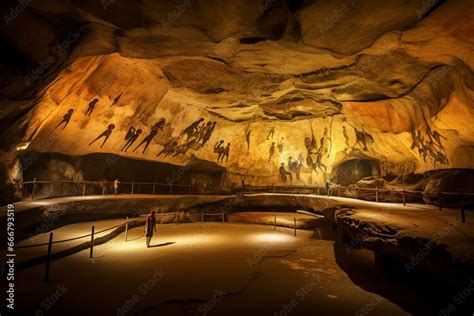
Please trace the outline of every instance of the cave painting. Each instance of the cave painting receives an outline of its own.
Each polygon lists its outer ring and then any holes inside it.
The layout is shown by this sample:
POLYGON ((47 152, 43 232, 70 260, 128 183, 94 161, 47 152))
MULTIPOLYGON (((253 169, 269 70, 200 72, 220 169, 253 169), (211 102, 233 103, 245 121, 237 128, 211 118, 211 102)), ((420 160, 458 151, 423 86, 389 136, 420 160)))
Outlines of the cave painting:
POLYGON ((320 149, 319 149, 322 153, 322 155, 328 154, 327 156, 329 157, 331 152, 332 146, 332 141, 330 137, 328 135, 328 129, 327 126, 324 130, 324 133, 320 140, 320 149))
POLYGON ((191 124, 186 128, 184 130, 182 133, 182 136, 187 135, 186 143, 187 142, 188 142, 191 137, 196 136, 197 132, 198 134, 200 130, 200 127, 199 127, 204 120, 204 118, 200 118, 200 119, 196 121, 191 124))
POLYGON ((157 129, 163 130, 164 127, 166 123, 166 119, 162 117, 161 117, 159 121, 152 127, 152 130, 159 130, 157 129))
POLYGON ((95 107, 99 101, 98 97, 97 99, 96 97, 95 99, 91 101, 88 105, 88 108, 86 112, 85 111, 85 116, 90 116, 95 108, 95 107))
POLYGON ((251 131, 250 126, 247 126, 245 130, 245 140, 247 144, 247 149, 249 152, 250 148, 250 143, 251 131))
POLYGON ((74 111, 73 109, 69 109, 68 111, 63 117, 61 121, 55 128, 56 129, 63 124, 64 124, 63 128, 61 129, 65 129, 69 122, 71 118, 74 111))
POLYGON ((280 140, 279 144, 278 145, 279 153, 282 154, 284 150, 284 140, 283 136, 280 140))
POLYGON ((427 124, 426 131, 427 138, 425 138, 420 130, 416 130, 412 131, 412 142, 411 149, 413 150, 417 149, 420 157, 426 163, 430 158, 436 168, 436 163, 445 164, 449 164, 449 160, 443 152, 445 149, 442 144, 441 139, 447 139, 436 131, 432 131, 430 127, 427 124))
POLYGON ((224 140, 221 140, 214 145, 214 153, 216 153, 218 154, 217 161, 219 162, 223 162, 225 157, 227 163, 230 153, 230 149, 231 143, 228 143, 227 146, 224 146, 224 140))
MULTIPOLYGON (((157 156, 165 155, 165 157, 171 156, 175 157, 179 155, 186 155, 190 149, 197 150, 201 149, 210 139, 215 129, 217 122, 204 122, 204 118, 200 118, 200 119, 194 122, 184 129, 177 138, 174 138, 167 142, 161 152, 157 156)), ((158 122, 154 127, 158 127, 165 124, 163 123, 158 122)))
POLYGON ((284 163, 281 163, 279 170, 279 172, 280 178, 283 183, 286 183, 287 181, 287 176, 291 177, 290 178, 290 181, 292 181, 292 174, 286 170, 285 165, 284 163))
POLYGON ((115 98, 110 106, 110 108, 118 104, 118 101, 119 103, 121 97, 123 93, 120 94, 115 98))
POLYGON ((145 144, 145 146, 142 152, 144 154, 146 151, 148 147, 151 142, 155 137, 158 133, 159 132, 155 129, 152 129, 149 135, 147 135, 133 151, 134 152, 143 145, 145 144))
POLYGON ((289 157, 288 162, 288 170, 295 173, 297 181, 298 180, 300 180, 300 173, 301 169, 303 166, 304 159, 303 154, 300 153, 297 160, 294 160, 293 157, 289 157))
POLYGON ((374 142, 374 138, 370 134, 365 132, 364 130, 364 126, 362 124, 362 131, 357 130, 355 127, 353 127, 356 135, 356 144, 353 146, 359 145, 364 151, 368 151, 368 149, 367 145, 369 144, 373 144, 374 142))
POLYGON ((160 157, 163 153, 166 158, 174 153, 175 153, 178 147, 178 142, 176 141, 171 141, 164 145, 164 147, 161 152, 156 156, 160 157))
MULTIPOLYGON (((358 146, 364 151, 369 151, 368 146, 368 145, 372 145, 375 142, 373 136, 365 131, 363 124, 362 126, 362 130, 357 129, 356 127, 349 123, 347 119, 342 117, 342 121, 345 122, 354 129, 356 141, 354 145, 349 147, 353 148, 357 146, 358 146)), ((349 142, 349 138, 347 134, 347 132, 345 128, 343 128, 343 134, 346 140, 346 144, 350 143, 349 142)))
POLYGON ((349 138, 348 133, 346 128, 347 127, 343 125, 342 127, 343 129, 343 134, 345 142, 346 147, 345 151, 346 150, 351 147, 349 143, 349 138))
POLYGON ((134 126, 130 127, 125 137, 126 142, 124 146, 122 147, 121 151, 127 152, 127 151, 133 144, 138 138, 142 132, 142 130, 140 129, 135 130, 134 126))
POLYGON ((269 155, 268 162, 270 162, 275 152, 275 144, 273 141, 269 149, 269 155))
POLYGON ((104 140, 100 148, 102 148, 112 133, 115 127, 115 125, 113 124, 109 124, 106 130, 102 133, 88 145, 90 146, 95 142, 101 138, 104 137, 104 140))
POLYGON ((272 139, 273 139, 273 138, 275 131, 275 126, 272 126, 269 131, 267 138, 267 140, 272 139))
POLYGON ((221 162, 220 160, 221 164, 224 160, 224 157, 227 164, 228 161, 230 153, 230 149, 231 143, 228 143, 226 147, 224 149, 221 156, 221 162))
POLYGON ((307 156, 306 161, 307 165, 311 170, 317 172, 319 169, 323 174, 326 178, 327 167, 323 162, 323 157, 325 153, 329 152, 329 148, 328 141, 327 128, 325 129, 325 133, 320 141, 320 146, 318 150, 317 143, 311 123, 311 131, 312 137, 306 137, 304 141, 305 146, 307 150, 307 156))

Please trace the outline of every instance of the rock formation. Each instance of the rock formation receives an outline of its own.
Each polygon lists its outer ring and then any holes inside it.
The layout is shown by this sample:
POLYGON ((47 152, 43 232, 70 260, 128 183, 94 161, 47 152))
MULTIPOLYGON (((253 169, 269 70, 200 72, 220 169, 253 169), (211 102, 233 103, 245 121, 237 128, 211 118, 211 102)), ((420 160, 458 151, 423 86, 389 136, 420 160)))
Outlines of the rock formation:
MULTIPOLYGON (((3 43, 1 101, 3 184, 35 177, 34 157, 52 152, 75 157, 98 153, 183 166, 196 159, 225 167, 224 187, 235 183, 264 184, 281 183, 279 168, 281 164, 293 174, 293 183, 308 184, 327 181, 350 184, 365 176, 405 175, 439 169, 462 169, 474 167, 473 101, 474 97, 473 55, 474 7, 469 0, 412 0, 408 1, 342 0, 327 2, 312 0, 260 0, 216 1, 212 0, 136 1, 49 0, 40 2, 3 4, 0 38, 3 43)), ((83 170, 72 171, 62 166, 71 175, 90 173, 83 170)), ((110 175, 121 176, 112 165, 110 175)))

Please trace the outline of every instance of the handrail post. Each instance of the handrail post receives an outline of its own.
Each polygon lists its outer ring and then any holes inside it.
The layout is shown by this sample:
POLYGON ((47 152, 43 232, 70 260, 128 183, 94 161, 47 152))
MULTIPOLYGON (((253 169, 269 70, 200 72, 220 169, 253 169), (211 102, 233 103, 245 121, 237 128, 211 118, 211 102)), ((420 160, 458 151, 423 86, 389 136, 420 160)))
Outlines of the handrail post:
POLYGON ((296 236, 296 217, 294 217, 294 236, 296 236))
POLYGON ((464 194, 462 193, 460 194, 461 200, 461 217, 462 223, 465 223, 466 222, 465 211, 464 194))
POLYGON ((34 200, 34 194, 35 196, 37 186, 36 181, 37 181, 36 178, 36 176, 33 181, 33 186, 31 199, 34 200))
POLYGON ((125 228, 125 241, 127 241, 128 233, 128 223, 129 219, 127 215, 126 219, 125 228))
POLYGON ((377 186, 375 190, 376 192, 376 202, 380 201, 379 200, 379 197, 378 188, 377 186))
POLYGON ((403 205, 406 206, 406 199, 405 192, 405 188, 403 188, 402 197, 403 201, 403 205))
POLYGON ((155 182, 153 182, 153 195, 155 195, 155 188, 156 186, 155 182))
POLYGON ((222 221, 224 224, 225 220, 225 211, 222 211, 222 221))
POLYGON ((276 232, 277 224, 277 217, 275 212, 274 214, 274 229, 276 232))
POLYGON ((317 194, 319 197, 320 193, 320 188, 318 184, 317 189, 317 194))
POLYGON ((355 191, 355 198, 358 199, 358 184, 356 184, 355 191))
POLYGON ((93 254, 94 242, 94 236, 95 228, 94 224, 91 228, 91 237, 90 254, 90 258, 93 258, 93 254))
POLYGON ((50 272, 50 268, 52 252, 53 236, 53 232, 51 232, 49 238, 46 263, 44 278, 44 281, 48 281, 49 279, 50 272))
POLYGON ((204 222, 204 211, 201 211, 201 222, 204 222))
POLYGON ((438 191, 438 202, 439 210, 441 213, 442 209, 442 192, 440 191, 438 191))
POLYGON ((85 196, 86 190, 86 181, 84 181, 83 184, 83 193, 82 191, 83 195, 84 196, 85 196))
POLYGON ((132 181, 132 183, 131 194, 134 195, 134 181, 132 181))

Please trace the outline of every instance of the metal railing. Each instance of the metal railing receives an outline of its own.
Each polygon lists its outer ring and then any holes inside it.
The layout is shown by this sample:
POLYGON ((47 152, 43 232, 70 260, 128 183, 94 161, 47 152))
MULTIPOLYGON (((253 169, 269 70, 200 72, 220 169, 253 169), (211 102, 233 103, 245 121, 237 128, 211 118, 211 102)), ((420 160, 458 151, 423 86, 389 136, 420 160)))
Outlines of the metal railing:
MULTIPOLYGON (((444 208, 460 208, 463 222, 465 222, 465 209, 474 205, 474 193, 458 192, 433 192, 388 188, 373 188, 354 186, 330 186, 328 190, 325 186, 309 185, 291 185, 287 186, 267 185, 264 186, 246 186, 234 188, 229 192, 211 192, 215 194, 225 195, 239 193, 275 193, 298 194, 307 194, 323 196, 332 196, 379 202, 396 202, 404 205, 408 202, 437 205, 440 211, 444 208)), ((211 194, 203 189, 195 185, 183 185, 170 183, 148 182, 119 182, 116 192, 114 186, 114 181, 80 181, 70 180, 40 181, 36 180, 19 183, 14 183, 16 189, 22 196, 33 200, 39 197, 75 196, 119 194, 147 194, 180 195, 211 194), (48 192, 42 192, 40 187, 47 185, 48 192)))
POLYGON ((458 203, 442 205, 444 207, 456 206, 461 204, 462 200, 472 196, 474 201, 474 193, 466 192, 420 191, 404 189, 376 188, 353 186, 330 186, 329 189, 324 186, 300 185, 281 186, 271 185, 267 186, 246 186, 232 189, 233 193, 277 193, 300 194, 307 194, 323 196, 341 197, 380 202, 387 200, 391 201, 398 200, 405 205, 407 200, 411 198, 412 200, 417 199, 422 202, 424 198, 432 198, 439 201, 451 197, 460 201, 458 203))
MULTIPOLYGON (((37 264, 45 263, 44 280, 48 282, 50 275, 50 268, 52 260, 60 259, 85 249, 89 249, 89 258, 94 258, 94 246, 96 245, 97 235, 105 232, 115 230, 109 234, 117 233, 116 234, 124 233, 125 242, 127 242, 129 229, 143 225, 147 221, 140 221, 140 218, 145 218, 149 215, 145 214, 131 221, 130 221, 128 216, 125 221, 117 225, 103 229, 99 231, 95 231, 95 225, 91 225, 91 233, 61 240, 54 240, 54 232, 50 232, 48 242, 20 246, 16 244, 14 247, 16 250, 48 246, 46 255, 41 257, 27 260, 19 264, 20 268, 30 267, 37 264), (57 252, 53 255, 53 245, 63 243, 80 240, 86 238, 90 238, 90 240, 76 246, 76 251, 72 251, 68 249, 57 252)), ((207 217, 214 218, 216 222, 220 222, 225 223, 226 215, 225 211, 210 213, 206 213, 202 211, 199 213, 189 213, 188 216, 199 216, 200 222, 205 222, 207 217)), ((177 226, 180 222, 181 211, 177 211, 175 212, 168 212, 155 214, 156 217, 168 216, 175 217, 175 221, 168 221, 168 224, 176 223, 177 226)), ((106 236, 102 236, 99 244, 102 244, 108 241, 106 236)), ((144 234, 139 237, 140 238, 144 237, 144 234)), ((157 224, 163 224, 161 221, 157 224)), ((295 237, 296 235, 296 226, 295 228, 295 237)), ((191 223, 187 221, 184 223, 191 223)))
POLYGON ((121 182, 120 180, 116 191, 114 181, 86 181, 64 180, 35 180, 16 183, 14 183, 17 195, 26 198, 33 200, 44 197, 73 196, 99 195, 122 194, 170 194, 183 195, 198 194, 198 186, 192 185, 186 185, 170 183, 150 182, 121 182))
POLYGON ((420 191, 403 189, 375 188, 371 188, 355 186, 329 186, 331 187, 301 185, 279 186, 272 185, 270 186, 246 186, 233 189, 234 193, 274 193, 297 194, 307 194, 332 197, 339 197, 379 202, 399 202, 406 206, 408 199, 417 203, 421 203, 437 205, 440 212, 444 208, 460 209, 462 223, 466 223, 466 208, 474 206, 474 193, 458 192, 444 192, 440 191, 436 192, 420 191), (434 203, 427 203, 424 199, 430 199, 434 203))

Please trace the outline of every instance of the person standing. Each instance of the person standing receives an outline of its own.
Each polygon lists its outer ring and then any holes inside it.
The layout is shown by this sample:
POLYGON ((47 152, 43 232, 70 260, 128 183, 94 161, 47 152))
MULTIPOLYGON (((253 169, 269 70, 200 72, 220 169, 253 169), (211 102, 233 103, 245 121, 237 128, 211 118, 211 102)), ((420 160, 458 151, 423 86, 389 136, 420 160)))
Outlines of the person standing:
POLYGON ((117 195, 118 195, 119 183, 118 179, 116 178, 114 182, 114 194, 117 195))
POLYGON ((156 224, 155 211, 151 211, 148 216, 146 220, 145 228, 145 232, 147 248, 151 247, 150 246, 151 239, 153 236, 154 232, 156 232, 156 224))
POLYGON ((326 181, 325 185, 327 193, 328 198, 330 195, 330 182, 328 181, 326 181))

